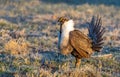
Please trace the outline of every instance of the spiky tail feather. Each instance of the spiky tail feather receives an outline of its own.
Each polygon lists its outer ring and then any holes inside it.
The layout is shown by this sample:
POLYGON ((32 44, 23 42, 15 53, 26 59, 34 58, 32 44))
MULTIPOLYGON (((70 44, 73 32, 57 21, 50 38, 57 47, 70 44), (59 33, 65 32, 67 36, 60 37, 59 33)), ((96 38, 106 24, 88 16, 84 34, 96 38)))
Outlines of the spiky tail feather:
POLYGON ((103 41, 103 35, 105 31, 105 30, 102 26, 102 24, 101 17, 97 16, 98 17, 93 16, 91 22, 87 24, 89 24, 88 30, 89 32, 88 36, 91 38, 92 42, 92 48, 94 51, 98 51, 99 52, 103 46, 104 42, 103 41))

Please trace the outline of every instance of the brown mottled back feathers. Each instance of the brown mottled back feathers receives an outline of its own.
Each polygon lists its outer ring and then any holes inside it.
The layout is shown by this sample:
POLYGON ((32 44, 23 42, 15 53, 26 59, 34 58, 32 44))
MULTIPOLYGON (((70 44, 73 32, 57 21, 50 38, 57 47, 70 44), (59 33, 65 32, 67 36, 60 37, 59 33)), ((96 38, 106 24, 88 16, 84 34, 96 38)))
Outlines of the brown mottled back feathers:
POLYGON ((88 56, 89 58, 93 51, 92 48, 92 42, 88 37, 78 30, 75 30, 70 32, 70 36, 69 41, 70 39, 70 43, 76 52, 82 57, 86 57, 87 58, 88 56))

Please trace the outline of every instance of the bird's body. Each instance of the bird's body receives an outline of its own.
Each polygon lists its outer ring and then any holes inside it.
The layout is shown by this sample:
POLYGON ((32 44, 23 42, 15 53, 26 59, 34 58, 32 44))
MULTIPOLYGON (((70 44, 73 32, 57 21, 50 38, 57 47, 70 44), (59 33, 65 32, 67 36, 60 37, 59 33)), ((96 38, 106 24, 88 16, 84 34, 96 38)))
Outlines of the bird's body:
POLYGON ((73 48, 74 46, 75 51, 80 55, 74 55, 77 57, 82 58, 82 57, 86 58, 90 57, 90 56, 93 52, 91 43, 93 42, 85 35, 80 31, 78 30, 73 30, 75 31, 71 31, 70 34, 70 39, 69 39, 72 46, 73 48), (76 42, 76 40, 77 40, 77 41, 76 42))
POLYGON ((102 29, 101 26, 101 19, 99 18, 96 19, 96 21, 94 17, 93 17, 91 22, 89 23, 87 24, 89 24, 89 28, 88 29, 89 33, 88 36, 83 33, 79 30, 77 30, 74 28, 74 24, 73 20, 69 20, 65 18, 60 18, 58 21, 61 23, 60 28, 59 38, 58 45, 59 50, 60 48, 61 53, 65 55, 70 54, 72 54, 76 59, 76 67, 78 67, 80 63, 80 59, 83 58, 89 58, 93 52, 97 51, 101 51, 100 50, 103 46, 102 47, 103 43, 103 36, 102 38, 104 31, 103 27, 102 29))

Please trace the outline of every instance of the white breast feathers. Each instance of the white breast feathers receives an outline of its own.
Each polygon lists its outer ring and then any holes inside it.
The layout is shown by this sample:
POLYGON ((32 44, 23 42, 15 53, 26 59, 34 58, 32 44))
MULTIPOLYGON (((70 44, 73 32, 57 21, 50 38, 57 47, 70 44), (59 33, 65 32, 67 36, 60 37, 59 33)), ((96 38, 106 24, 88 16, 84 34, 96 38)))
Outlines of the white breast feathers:
POLYGON ((60 39, 59 43, 60 41, 59 45, 60 43, 59 47, 60 45, 60 49, 66 46, 67 46, 69 39, 69 32, 74 30, 74 24, 73 20, 70 20, 66 22, 62 25, 62 33, 60 38, 58 39, 60 39))

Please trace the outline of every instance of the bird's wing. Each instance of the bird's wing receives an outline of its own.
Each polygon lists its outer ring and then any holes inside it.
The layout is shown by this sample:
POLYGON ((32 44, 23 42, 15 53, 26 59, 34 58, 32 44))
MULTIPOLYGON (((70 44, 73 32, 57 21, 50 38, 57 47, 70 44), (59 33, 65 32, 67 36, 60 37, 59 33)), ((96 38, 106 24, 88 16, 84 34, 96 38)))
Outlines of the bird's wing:
POLYGON ((93 52, 92 49, 92 42, 88 37, 78 30, 73 30, 75 31, 71 31, 70 34, 70 39, 69 37, 70 43, 72 46, 80 56, 85 57, 89 57, 89 55, 93 52))

